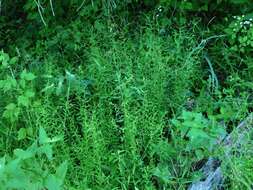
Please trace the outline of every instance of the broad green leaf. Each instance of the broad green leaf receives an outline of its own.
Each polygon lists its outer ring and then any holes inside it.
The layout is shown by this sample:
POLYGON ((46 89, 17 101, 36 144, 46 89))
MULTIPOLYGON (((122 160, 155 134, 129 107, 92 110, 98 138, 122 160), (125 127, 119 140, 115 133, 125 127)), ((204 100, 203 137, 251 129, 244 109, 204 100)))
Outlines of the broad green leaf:
POLYGON ((27 133, 25 128, 21 128, 20 130, 19 128, 18 135, 18 140, 22 140, 26 138, 27 133))
POLYGON ((34 153, 28 150, 16 149, 14 151, 14 155, 19 159, 26 159, 30 158, 34 156, 34 153))
POLYGON ((16 62, 17 64, 18 58, 19 57, 12 57, 9 62, 11 64, 9 65, 14 65, 16 62))
POLYGON ((172 177, 167 165, 158 165, 160 166, 156 167, 153 173, 153 175, 157 176, 157 177, 165 183, 167 183, 171 180, 171 176, 172 177))
POLYGON ((187 134, 187 136, 193 140, 199 138, 203 138, 208 140, 210 138, 208 134, 201 129, 196 128, 192 128, 187 134))
POLYGON ((20 168, 16 168, 16 170, 11 172, 10 175, 9 177, 8 175, 8 180, 6 184, 8 190, 24 190, 28 189, 30 183, 31 177, 31 176, 26 174, 25 170, 24 170, 19 167, 20 168))
POLYGON ((25 70, 23 70, 20 76, 22 80, 23 79, 27 81, 31 81, 35 79, 36 78, 34 74, 30 72, 28 72, 25 70))
POLYGON ((11 122, 13 122, 17 120, 20 112, 20 108, 19 108, 15 105, 17 104, 11 103, 9 104, 5 107, 5 111, 3 113, 3 117, 7 119, 10 119, 11 122))
POLYGON ((47 178, 45 182, 46 186, 47 189, 50 190, 61 190, 61 184, 62 186, 61 181, 62 180, 58 179, 55 175, 50 174, 47 178))
POLYGON ((197 156, 198 160, 200 160, 204 158, 204 154, 203 150, 199 149, 198 148, 195 152, 196 156, 197 156))
POLYGON ((23 106, 28 107, 29 105, 29 98, 25 96, 22 95, 18 97, 18 104, 23 106))
POLYGON ((0 179, 2 179, 2 176, 5 170, 5 164, 6 160, 5 156, 1 158, 0 159, 0 179))
POLYGON ((0 62, 2 62, 2 66, 4 67, 8 67, 8 63, 10 58, 8 54, 7 54, 2 51, 0 53, 0 62))
POLYGON ((21 179, 25 177, 25 174, 21 175, 23 176, 18 176, 21 178, 12 178, 8 180, 6 185, 7 189, 13 189, 17 190, 16 189, 20 190, 22 189, 26 189, 28 185, 28 181, 23 179, 21 179))
POLYGON ((32 145, 27 148, 27 152, 28 151, 34 154, 38 151, 38 145, 36 140, 32 145))
POLYGON ((20 79, 19 82, 20 85, 24 90, 26 86, 26 81, 24 79, 20 79))
POLYGON ((155 154, 157 154, 160 158, 162 160, 167 160, 174 156, 176 156, 176 151, 174 147, 166 141, 162 140, 156 145, 152 147, 154 148, 152 148, 155 154))
POLYGON ((45 144, 39 148, 39 152, 42 154, 45 154, 49 160, 52 160, 53 156, 52 145, 48 144, 45 144))
POLYGON ((22 171, 20 170, 21 164, 20 165, 21 160, 19 159, 15 159, 10 161, 9 161, 7 165, 6 166, 6 170, 11 173, 19 175, 21 174, 22 176, 22 171))
POLYGON ((16 108, 16 104, 12 103, 8 104, 5 108, 8 110, 14 110, 16 108))
POLYGON ((26 127, 26 134, 29 136, 33 136, 33 128, 32 127, 28 127, 27 129, 26 127))
POLYGON ((28 90, 25 92, 25 96, 29 98, 31 98, 35 96, 35 94, 32 90, 28 90))
POLYGON ((4 91, 5 92, 9 91, 16 88, 17 84, 17 81, 13 78, 9 76, 6 76, 8 77, 4 80, 1 80, 0 83, 0 89, 1 87, 4 91))
POLYGON ((59 166, 58 167, 56 170, 56 176, 63 181, 65 177, 67 172, 67 168, 68 164, 67 161, 65 161, 59 166))
POLYGON ((2 62, 2 66, 5 68, 8 67, 8 61, 7 60, 3 60, 2 62))
POLYGON ((48 143, 49 139, 46 132, 44 128, 40 127, 39 132, 39 143, 42 144, 48 143))
POLYGON ((36 78, 34 74, 32 73, 27 73, 26 77, 24 78, 28 81, 30 81, 35 79, 36 78))

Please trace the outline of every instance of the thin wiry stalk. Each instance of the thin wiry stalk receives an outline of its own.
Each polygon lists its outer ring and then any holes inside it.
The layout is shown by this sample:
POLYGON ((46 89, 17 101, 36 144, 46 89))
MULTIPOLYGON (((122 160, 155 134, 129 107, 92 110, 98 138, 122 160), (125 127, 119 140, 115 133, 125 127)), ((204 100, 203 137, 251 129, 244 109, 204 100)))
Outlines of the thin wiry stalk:
POLYGON ((39 0, 38 1, 38 2, 35 0, 34 1, 36 4, 37 5, 39 14, 44 25, 47 26, 47 25, 42 14, 41 9, 43 12, 43 9, 40 4, 39 0))
POLYGON ((214 91, 218 90, 218 86, 219 86, 217 77, 215 73, 210 60, 207 55, 206 53, 204 56, 204 57, 207 62, 210 69, 211 74, 212 78, 213 88, 216 90, 214 91))
POLYGON ((83 1, 79 7, 78 7, 76 11, 78 12, 83 6, 85 2, 85 0, 83 0, 83 1))
POLYGON ((53 4, 52 0, 50 0, 50 5, 53 16, 55 16, 54 7, 53 9, 53 4))

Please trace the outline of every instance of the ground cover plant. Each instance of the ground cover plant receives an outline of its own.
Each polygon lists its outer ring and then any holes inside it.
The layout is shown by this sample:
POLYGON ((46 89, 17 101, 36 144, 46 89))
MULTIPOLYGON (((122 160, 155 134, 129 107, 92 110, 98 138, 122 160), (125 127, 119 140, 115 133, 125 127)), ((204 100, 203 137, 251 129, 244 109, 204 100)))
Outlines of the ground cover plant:
POLYGON ((244 143, 228 157, 225 148, 218 143, 235 129, 239 123, 249 116, 253 108, 252 99, 253 75, 252 58, 253 36, 253 6, 250 0, 185 1, 181 0, 121 0, 67 0, 61 1, 47 0, 0 1, 0 145, 0 190, 47 190, 90 190, 145 190, 186 189, 194 182, 203 179, 203 174, 200 169, 209 157, 218 158, 224 177, 221 189, 251 189, 253 184, 252 168, 252 132, 249 133, 244 143))

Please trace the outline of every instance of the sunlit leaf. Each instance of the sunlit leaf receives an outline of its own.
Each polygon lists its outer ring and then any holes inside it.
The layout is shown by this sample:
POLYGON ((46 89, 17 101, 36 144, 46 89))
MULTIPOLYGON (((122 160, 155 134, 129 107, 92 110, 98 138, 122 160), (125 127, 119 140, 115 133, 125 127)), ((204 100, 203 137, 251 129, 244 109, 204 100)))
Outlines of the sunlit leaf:
POLYGON ((18 104, 23 106, 28 107, 29 103, 29 98, 26 96, 21 95, 21 96, 18 97, 18 104))
POLYGON ((25 128, 21 128, 20 130, 19 128, 18 135, 18 140, 22 140, 26 138, 26 135, 27 133, 25 128))
POLYGON ((42 144, 48 143, 49 138, 48 137, 46 131, 45 132, 44 128, 40 127, 39 132, 39 143, 42 144))

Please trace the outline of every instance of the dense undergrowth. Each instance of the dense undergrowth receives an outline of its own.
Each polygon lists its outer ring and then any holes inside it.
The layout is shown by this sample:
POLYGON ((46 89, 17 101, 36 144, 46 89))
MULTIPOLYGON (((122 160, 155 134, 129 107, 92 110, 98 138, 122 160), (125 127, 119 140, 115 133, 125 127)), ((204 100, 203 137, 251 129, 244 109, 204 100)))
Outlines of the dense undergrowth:
POLYGON ((71 190, 92 189, 156 190, 169 189, 186 189, 194 181, 201 179, 202 175, 199 170, 209 156, 220 158, 224 174, 223 189, 250 189, 253 181, 251 139, 237 152, 228 158, 223 149, 216 144, 217 140, 229 133, 252 111, 252 78, 253 71, 252 62, 253 32, 251 12, 253 8, 250 1, 244 0, 209 1, 119 1, 115 0, 101 1, 88 1, 68 0, 63 2, 26 0, 9 2, 2 0, 0 23, 0 100, 0 113, 2 117, 0 121, 0 189, 46 189, 50 190, 65 189, 71 190))

